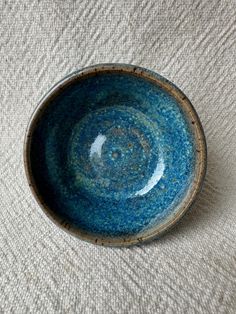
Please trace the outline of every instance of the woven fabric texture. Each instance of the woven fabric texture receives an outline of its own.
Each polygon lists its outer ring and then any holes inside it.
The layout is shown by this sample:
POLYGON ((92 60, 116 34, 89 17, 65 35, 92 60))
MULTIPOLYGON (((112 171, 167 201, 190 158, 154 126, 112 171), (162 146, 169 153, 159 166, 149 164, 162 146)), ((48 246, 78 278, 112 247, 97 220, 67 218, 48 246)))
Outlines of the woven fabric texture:
POLYGON ((0 0, 0 7, 0 309, 0 313, 119 313, 123 314, 170 313, 236 313, 236 94, 236 2, 232 0, 217 1, 199 0, 162 1, 92 0, 79 1, 45 0, 0 0), (147 245, 117 249, 101 247, 85 243, 63 232, 48 220, 39 208, 29 190, 23 169, 23 140, 28 121, 40 98, 58 80, 78 68, 104 62, 119 62, 136 64, 158 72, 172 81, 183 90, 193 103, 200 117, 206 134, 208 146, 208 170, 203 190, 192 209, 176 228, 162 238, 147 245))

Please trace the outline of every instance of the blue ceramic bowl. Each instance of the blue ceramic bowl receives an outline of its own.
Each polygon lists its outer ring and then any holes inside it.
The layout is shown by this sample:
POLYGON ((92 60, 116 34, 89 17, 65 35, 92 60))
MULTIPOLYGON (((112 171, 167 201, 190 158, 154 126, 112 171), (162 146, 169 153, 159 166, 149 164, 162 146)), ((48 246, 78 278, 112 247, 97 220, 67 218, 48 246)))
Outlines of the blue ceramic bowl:
POLYGON ((29 184, 38 202, 49 217, 55 222, 74 235, 97 244, 120 246, 133 244, 157 237, 176 223, 191 205, 201 187, 206 168, 206 144, 202 128, 198 117, 190 102, 180 90, 166 79, 155 73, 136 66, 120 64, 103 64, 86 68, 70 75, 54 86, 40 102, 30 122, 25 142, 25 167, 29 184))

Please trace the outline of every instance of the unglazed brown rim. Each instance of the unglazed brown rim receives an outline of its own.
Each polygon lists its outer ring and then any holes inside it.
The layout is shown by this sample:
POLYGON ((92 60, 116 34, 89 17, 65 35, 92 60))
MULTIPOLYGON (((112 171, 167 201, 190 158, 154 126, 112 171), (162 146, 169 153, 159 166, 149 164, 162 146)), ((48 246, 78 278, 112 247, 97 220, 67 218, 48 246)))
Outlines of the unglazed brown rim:
POLYGON ((206 142, 202 126, 198 116, 195 110, 189 100, 182 91, 177 88, 174 84, 158 74, 146 69, 137 66, 125 64, 101 64, 88 67, 71 74, 53 86, 45 96, 41 99, 32 116, 26 131, 24 142, 24 164, 26 176, 31 190, 38 203, 46 215, 57 225, 67 232, 81 239, 92 243, 109 246, 129 246, 151 240, 161 235, 175 225, 191 206, 200 190, 206 173, 207 157, 207 151, 206 142), (71 83, 90 76, 105 72, 118 73, 128 73, 148 80, 164 89, 176 99, 189 121, 190 126, 194 135, 196 146, 196 161, 194 178, 190 187, 185 197, 175 209, 174 213, 167 218, 163 223, 144 232, 139 233, 134 236, 122 237, 102 237, 99 235, 88 233, 74 226, 68 221, 58 216, 44 201, 39 192, 32 173, 30 156, 31 142, 33 132, 45 109, 60 90, 64 90, 71 83))

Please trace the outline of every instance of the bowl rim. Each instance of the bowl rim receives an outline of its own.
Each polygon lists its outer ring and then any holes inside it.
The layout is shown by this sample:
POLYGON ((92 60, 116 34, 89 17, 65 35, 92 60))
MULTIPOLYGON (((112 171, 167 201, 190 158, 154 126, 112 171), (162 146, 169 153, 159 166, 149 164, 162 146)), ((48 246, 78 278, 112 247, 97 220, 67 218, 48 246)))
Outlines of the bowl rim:
POLYGON ((130 64, 118 63, 102 63, 83 68, 72 73, 66 76, 54 85, 41 99, 32 114, 25 133, 23 152, 24 166, 27 181, 31 191, 38 204, 49 219, 58 226, 68 233, 88 242, 106 246, 129 246, 144 242, 149 241, 162 235, 176 224, 184 215, 193 203, 201 189, 205 177, 207 164, 207 149, 205 135, 199 118, 192 104, 185 94, 174 84, 159 74, 155 72, 142 67, 130 64), (43 198, 40 194, 33 176, 31 165, 30 152, 32 135, 38 121, 42 115, 45 108, 49 105, 51 100, 62 90, 72 83, 81 79, 101 73, 108 73, 106 72, 126 73, 152 81, 155 84, 162 88, 174 97, 183 111, 189 121, 191 121, 190 126, 193 133, 196 145, 196 161, 193 181, 191 186, 184 197, 176 208, 174 212, 165 219, 163 223, 146 231, 146 235, 142 235, 136 234, 132 236, 123 237, 103 237, 99 235, 92 234, 73 226, 70 222, 65 219, 60 217, 44 202, 43 198))

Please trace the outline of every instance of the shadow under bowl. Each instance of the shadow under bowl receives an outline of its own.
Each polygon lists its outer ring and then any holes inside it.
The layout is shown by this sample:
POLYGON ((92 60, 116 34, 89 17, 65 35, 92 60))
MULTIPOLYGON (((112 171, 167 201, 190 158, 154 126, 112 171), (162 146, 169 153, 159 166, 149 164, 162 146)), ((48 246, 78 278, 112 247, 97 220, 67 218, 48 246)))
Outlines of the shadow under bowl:
POLYGON ((26 133, 24 155, 25 168, 29 184, 34 195, 44 211, 53 221, 64 229, 84 240, 103 245, 125 246, 134 244, 157 237, 174 225, 190 207, 201 187, 206 169, 206 146, 204 134, 198 117, 189 100, 176 86, 156 73, 137 66, 121 64, 102 64, 83 69, 70 75, 55 85, 40 102, 31 119, 26 133))

